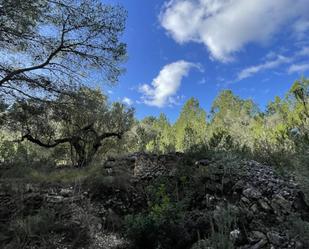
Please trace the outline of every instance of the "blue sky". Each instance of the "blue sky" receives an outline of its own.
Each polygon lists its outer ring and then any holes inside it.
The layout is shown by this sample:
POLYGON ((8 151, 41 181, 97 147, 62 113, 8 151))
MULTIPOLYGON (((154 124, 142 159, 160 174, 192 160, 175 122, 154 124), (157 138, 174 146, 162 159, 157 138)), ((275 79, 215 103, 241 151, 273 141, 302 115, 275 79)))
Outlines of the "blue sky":
POLYGON ((277 95, 282 96, 296 79, 309 74, 309 0, 171 0, 149 0, 145 1, 137 0, 109 0, 104 2, 122 4, 128 10, 128 19, 123 40, 128 46, 128 59, 124 66, 126 70, 115 87, 103 87, 109 94, 111 100, 123 101, 135 107, 137 119, 152 115, 157 116, 162 112, 166 113, 171 121, 175 121, 183 104, 191 97, 197 98, 202 106, 206 111, 210 110, 211 104, 220 91, 224 89, 231 89, 236 94, 244 98, 251 98, 262 108, 277 95))

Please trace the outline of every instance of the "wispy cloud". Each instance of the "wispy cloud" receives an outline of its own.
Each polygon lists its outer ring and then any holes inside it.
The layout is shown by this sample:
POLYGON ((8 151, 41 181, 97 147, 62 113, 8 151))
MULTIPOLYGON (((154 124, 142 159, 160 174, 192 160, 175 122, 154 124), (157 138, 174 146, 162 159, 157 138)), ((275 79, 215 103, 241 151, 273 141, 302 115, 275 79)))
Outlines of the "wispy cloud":
POLYGON ((294 64, 289 67, 288 72, 289 74, 296 73, 302 73, 306 71, 309 71, 309 63, 305 63, 301 64, 294 64))
POLYGON ((196 68, 200 68, 200 66, 196 64, 182 60, 169 64, 164 66, 162 70, 161 70, 156 78, 154 78, 151 84, 144 84, 139 87, 139 91, 143 94, 142 99, 145 104, 152 106, 163 107, 167 105, 175 103, 175 96, 181 84, 183 78, 189 74, 190 69, 194 67, 196 68))
POLYGON ((283 64, 291 63, 292 59, 281 55, 278 55, 276 59, 271 60, 267 60, 267 61, 261 64, 253 66, 248 67, 239 72, 237 76, 237 80, 242 80, 246 78, 250 77, 259 72, 264 70, 271 69, 275 68, 283 64))
POLYGON ((281 54, 277 54, 273 51, 268 53, 265 57, 265 61, 264 62, 257 65, 255 65, 242 69, 237 75, 236 81, 242 80, 246 78, 248 78, 262 71, 276 68, 282 65, 289 65, 288 72, 289 74, 298 72, 302 72, 307 71, 307 63, 297 63, 297 61, 301 60, 309 56, 309 47, 305 46, 299 50, 288 56, 285 56, 281 54))
POLYGON ((232 60, 235 53, 241 51, 248 43, 264 43, 270 40, 274 35, 282 30, 281 27, 285 27, 283 32, 291 32, 299 36, 308 30, 309 17, 308 6, 308 0, 204 0, 169 0, 164 6, 159 17, 161 26, 170 34, 175 41, 179 43, 196 42, 204 44, 210 52, 212 57, 218 60, 225 62, 232 60))
POLYGON ((309 56, 309 47, 306 46, 302 48, 297 54, 299 56, 309 56))

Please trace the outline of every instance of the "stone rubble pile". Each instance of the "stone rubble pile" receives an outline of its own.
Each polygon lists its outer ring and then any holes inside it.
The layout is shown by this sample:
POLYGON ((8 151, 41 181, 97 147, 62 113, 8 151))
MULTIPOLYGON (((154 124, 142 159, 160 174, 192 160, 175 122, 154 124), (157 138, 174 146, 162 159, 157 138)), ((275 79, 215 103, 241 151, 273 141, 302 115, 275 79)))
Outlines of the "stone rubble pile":
MULTIPOLYGON (((63 186, 46 186, 30 184, 15 185, 11 183, 0 182, 0 247, 8 243, 15 232, 9 229, 10 221, 16 217, 36 214, 41 209, 52 210, 56 217, 77 234, 86 231, 87 235, 80 234, 81 239, 89 236, 90 243, 79 248, 100 248, 104 249, 129 248, 126 240, 117 235, 117 231, 122 224, 123 217, 128 214, 137 213, 147 207, 147 203, 144 188, 150 180, 161 176, 176 177, 179 166, 184 164, 185 156, 180 153, 174 153, 163 155, 138 153, 122 157, 108 159, 102 167, 108 177, 126 175, 129 183, 108 187, 104 186, 93 191, 82 186, 77 187, 63 186)), ((199 176, 204 184, 203 191, 197 191, 192 195, 190 210, 185 214, 191 227, 199 227, 198 222, 204 219, 209 214, 213 214, 214 220, 227 204, 239 215, 237 224, 230 232, 230 239, 238 249, 306 249, 306 246, 299 237, 290 235, 289 228, 285 225, 292 216, 304 221, 309 221, 309 208, 302 193, 292 177, 284 177, 277 174, 274 169, 254 161, 243 161, 239 164, 239 168, 230 168, 209 159, 202 159, 191 163, 188 167, 193 167, 198 172, 205 172, 199 176)), ((56 237, 59 249, 64 249, 68 243, 68 234, 56 237)), ((191 249, 204 248, 208 243, 206 237, 194 244, 191 249)))
MULTIPOLYGON (((234 169, 227 174, 226 169, 208 159, 197 160, 193 165, 197 168, 203 168, 210 173, 205 177, 205 193, 197 193, 192 202, 192 209, 204 210, 206 212, 219 210, 226 203, 235 208, 239 213, 243 214, 242 221, 243 226, 231 231, 231 238, 235 243, 235 247, 240 249, 258 249, 269 248, 273 249, 296 248, 294 249, 306 248, 299 238, 291 238, 288 231, 288 227, 283 225, 289 218, 293 216, 305 221, 309 221, 309 208, 305 201, 304 195, 292 177, 284 177, 277 174, 273 168, 259 163, 255 161, 242 161, 238 168, 234 169)), ((142 154, 125 157, 118 159, 112 159, 114 168, 120 165, 128 165, 132 175, 141 182, 146 179, 151 179, 161 176, 174 176, 179 164, 184 161, 184 155, 180 153, 159 156, 155 155, 142 154)), ((106 165, 111 165, 108 160, 106 165)))

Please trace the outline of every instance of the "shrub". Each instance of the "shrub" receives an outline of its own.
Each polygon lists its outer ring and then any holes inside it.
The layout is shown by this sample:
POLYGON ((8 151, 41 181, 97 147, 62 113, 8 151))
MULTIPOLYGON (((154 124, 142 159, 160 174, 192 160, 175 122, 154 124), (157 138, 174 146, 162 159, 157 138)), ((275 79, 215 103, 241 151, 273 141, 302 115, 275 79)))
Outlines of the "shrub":
POLYGON ((229 205, 225 208, 224 208, 214 211, 213 215, 212 230, 212 231, 208 239, 211 246, 216 249, 232 249, 235 247, 230 239, 230 233, 233 228, 236 224, 237 220, 237 211, 233 209, 233 207, 229 205))
POLYGON ((16 244, 16 248, 22 248, 22 246, 28 244, 31 240, 35 240, 43 243, 47 240, 50 233, 55 227, 55 214, 50 210, 40 209, 37 214, 18 219, 12 221, 11 228, 14 232, 14 243, 16 244))
POLYGON ((125 222, 126 224, 126 230, 125 232, 127 237, 132 240, 132 241, 137 248, 150 248, 148 249, 156 248, 158 243, 158 236, 157 231, 159 230, 158 226, 150 215, 144 214, 138 214, 136 215, 130 215, 126 216, 125 222))
POLYGON ((306 248, 308 248, 309 246, 309 222, 303 220, 299 217, 295 216, 290 216, 288 219, 288 224, 290 228, 289 232, 292 236, 297 238, 304 243, 306 248))
POLYGON ((190 242, 190 237, 185 228, 184 223, 183 210, 180 203, 173 203, 165 191, 165 186, 161 185, 157 192, 156 197, 150 204, 149 208, 145 213, 134 215, 130 215, 126 217, 125 228, 125 232, 127 237, 132 240, 132 241, 137 248, 145 248, 149 249, 162 248, 166 249, 173 248, 178 249, 186 248, 190 242))

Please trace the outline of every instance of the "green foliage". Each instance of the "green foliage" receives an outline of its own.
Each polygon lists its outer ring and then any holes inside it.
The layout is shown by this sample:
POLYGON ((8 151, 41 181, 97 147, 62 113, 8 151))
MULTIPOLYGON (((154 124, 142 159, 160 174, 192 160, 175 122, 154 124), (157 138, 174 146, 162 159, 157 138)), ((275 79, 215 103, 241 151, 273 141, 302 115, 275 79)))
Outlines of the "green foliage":
POLYGON ((303 108, 304 114, 308 119, 309 117, 308 103, 309 93, 309 80, 304 78, 300 79, 302 80, 297 80, 293 85, 290 90, 290 93, 294 95, 295 98, 303 108))
POLYGON ((70 0, 56 0, 52 1, 46 0, 0 0, 0 52, 6 54, 0 62, 0 93, 11 98, 30 98, 34 100, 52 100, 60 94, 75 89, 80 85, 100 79, 106 82, 115 83, 123 70, 120 66, 126 56, 126 45, 120 41, 120 37, 125 27, 126 11, 119 5, 112 5, 104 4, 98 0, 82 0, 78 1, 70 0))
POLYGON ((158 235, 156 234, 158 230, 158 225, 154 222, 153 217, 152 217, 148 215, 138 214, 136 215, 130 215, 126 217, 126 236, 131 239, 138 249, 139 248, 147 248, 151 249, 157 247, 157 240, 158 235))
POLYGON ((186 152, 190 151, 196 144, 196 138, 197 136, 196 131, 194 131, 191 127, 187 126, 186 126, 184 130, 183 145, 183 150, 186 152))
MULTIPOLYGON (((44 148, 54 148, 61 145, 63 160, 71 160, 73 164, 81 167, 89 164, 101 146, 103 141, 109 138, 121 138, 124 133, 129 130, 133 121, 133 116, 134 110, 119 103, 107 104, 107 98, 100 91, 82 87, 78 91, 74 92, 69 96, 65 94, 59 96, 56 100, 48 102, 40 102, 29 100, 24 100, 18 101, 9 109, 7 127, 13 132, 17 132, 21 133, 21 141, 26 140, 31 142, 44 148)), ((62 154, 57 153, 57 157, 62 154)))
POLYGON ((231 150, 235 147, 234 144, 233 137, 225 130, 219 130, 215 132, 214 132, 210 138, 208 143, 210 148, 217 150, 231 150))
POLYGON ((40 209, 38 213, 34 215, 25 217, 26 218, 17 219, 12 221, 11 228, 14 232, 14 241, 16 248, 21 248, 25 246, 31 240, 35 240, 43 242, 46 241, 55 227, 55 214, 50 210, 40 209))
POLYGON ((305 221, 299 217, 295 216, 289 216, 287 221, 289 225, 290 229, 289 230, 290 235, 300 238, 298 239, 303 242, 305 247, 308 247, 309 245, 309 222, 307 221, 305 221))
POLYGON ((226 131, 236 141, 240 144, 249 146, 252 144, 250 134, 251 122, 253 118, 257 115, 258 111, 257 107, 252 100, 243 100, 236 96, 229 90, 225 90, 220 93, 213 103, 211 110, 210 133, 216 133, 222 131, 226 131))
POLYGON ((156 121, 155 125, 155 129, 157 130, 158 150, 163 153, 172 152, 170 151, 175 151, 175 138, 173 132, 173 128, 170 124, 166 116, 164 116, 166 115, 161 113, 159 117, 156 121))
POLYGON ((191 98, 185 104, 182 109, 179 117, 174 126, 175 132, 176 142, 175 146, 177 151, 184 151, 195 145, 204 143, 206 138, 206 126, 207 128, 206 119, 206 114, 204 110, 200 106, 198 100, 191 98))
MULTIPOLYGON (((64 221, 59 212, 55 207, 48 207, 44 206, 37 210, 30 210, 32 213, 25 215, 21 213, 16 217, 10 221, 7 235, 9 239, 9 243, 5 245, 5 248, 11 249, 16 248, 55 248, 61 244, 69 244, 74 248, 84 248, 89 245, 90 236, 91 216, 88 209, 80 211, 73 222, 69 219, 65 220, 68 222, 64 221)), ((84 208, 88 208, 85 205, 84 208)))
POLYGON ((14 45, 16 46, 15 48, 23 50, 27 44, 26 37, 34 34, 36 27, 41 19, 44 11, 47 11, 47 0, 27 0, 21 1, 15 0, 5 1, 1 0, 0 3, 0 27, 1 31, 0 38, 0 44, 6 47, 14 45), (22 39, 21 34, 25 35, 24 39, 22 39), (14 44, 8 44, 13 42, 11 41, 14 40, 14 44))
POLYGON ((208 239, 210 243, 211 246, 216 249, 232 249, 235 247, 230 239, 230 230, 231 232, 237 221, 237 211, 235 211, 232 207, 228 205, 227 207, 214 212, 214 221, 212 224, 212 231, 210 236, 208 239))
MULTIPOLYGON (((133 120, 133 110, 129 109, 118 103, 111 105, 107 104, 107 98, 98 90, 92 90, 88 88, 81 88, 70 96, 63 94, 53 102, 41 103, 26 101, 18 102, 5 111, 6 115, 6 126, 16 133, 17 130, 26 135, 30 132, 32 137, 49 146, 55 142, 65 138, 66 144, 59 144, 47 154, 56 165, 67 164, 74 164, 81 165, 88 164, 97 155, 100 160, 104 160, 104 155, 109 154, 129 153, 138 151, 160 153, 179 151, 195 154, 210 151, 222 152, 231 151, 275 166, 281 169, 295 169, 300 167, 306 159, 306 148, 309 126, 309 120, 307 116, 308 102, 308 80, 302 78, 292 86, 285 98, 276 97, 274 101, 269 103, 265 112, 260 112, 255 104, 250 100, 244 100, 236 96, 229 90, 221 92, 214 102, 211 111, 211 118, 207 124, 205 111, 199 106, 199 102, 193 98, 189 99, 182 108, 180 115, 175 124, 171 124, 163 113, 158 117, 147 117, 140 121, 133 120), (123 135, 122 140, 112 138, 100 140, 100 135, 110 132, 123 135), (72 138, 77 138, 74 143, 72 138)), ((2 160, 7 162, 12 161, 17 162, 15 155, 17 150, 21 151, 22 147, 6 141, 2 139, 0 144, 2 160)), ((34 147, 27 145, 27 157, 36 157, 34 147)))
POLYGON ((206 138, 206 112, 199 106, 199 102, 195 99, 191 97, 185 104, 178 119, 174 125, 170 124, 167 118, 163 113, 158 118, 149 116, 137 123, 132 130, 137 145, 136 150, 139 151, 148 151, 158 153, 166 153, 176 151, 188 151, 204 143, 206 138))
POLYGON ((15 147, 17 147, 14 143, 7 140, 7 138, 5 138, 5 135, 2 135, 0 138, 0 157, 2 162, 10 165, 11 164, 15 161, 15 155, 17 154, 17 150, 19 150, 15 147))
POLYGON ((157 118, 151 116, 145 118, 139 122, 133 127, 132 132, 134 135, 136 143, 136 151, 149 151, 159 153, 165 153, 175 151, 175 139, 173 129, 167 118, 164 114, 159 114, 161 115, 157 118))
POLYGON ((163 248, 170 249, 185 248, 189 240, 189 236, 184 226, 183 211, 180 203, 173 202, 167 193, 164 185, 161 185, 157 191, 158 192, 153 193, 153 200, 150 200, 148 212, 132 215, 128 215, 126 218, 126 234, 133 242, 137 248, 149 248, 147 249, 163 248))

